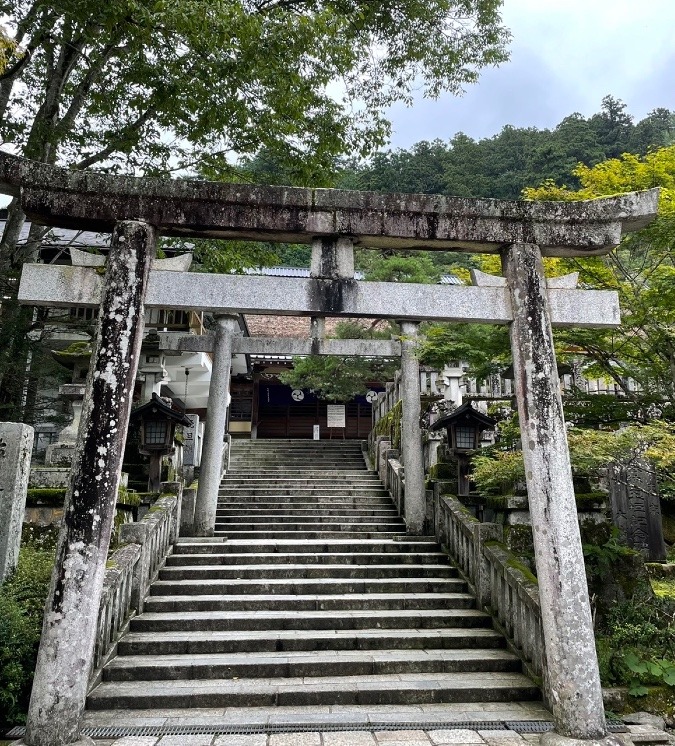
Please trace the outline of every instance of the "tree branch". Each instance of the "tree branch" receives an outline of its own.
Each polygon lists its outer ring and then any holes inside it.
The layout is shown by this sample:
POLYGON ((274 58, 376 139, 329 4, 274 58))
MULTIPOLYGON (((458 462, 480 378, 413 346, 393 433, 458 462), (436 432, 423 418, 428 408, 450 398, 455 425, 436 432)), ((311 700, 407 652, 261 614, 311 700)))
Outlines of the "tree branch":
POLYGON ((89 167, 104 160, 115 152, 124 141, 126 133, 139 129, 156 113, 157 109, 155 105, 152 105, 133 122, 126 125, 108 145, 96 153, 89 156, 74 164, 73 168, 78 169, 84 169, 89 167))
POLYGON ((92 87, 98 80, 107 62, 117 53, 121 52, 125 48, 117 46, 121 33, 118 38, 106 45, 103 49, 99 58, 94 64, 90 66, 88 71, 79 84, 71 99, 70 105, 65 113, 57 123, 54 128, 58 136, 63 136, 73 125, 77 117, 85 103, 86 98, 92 87))

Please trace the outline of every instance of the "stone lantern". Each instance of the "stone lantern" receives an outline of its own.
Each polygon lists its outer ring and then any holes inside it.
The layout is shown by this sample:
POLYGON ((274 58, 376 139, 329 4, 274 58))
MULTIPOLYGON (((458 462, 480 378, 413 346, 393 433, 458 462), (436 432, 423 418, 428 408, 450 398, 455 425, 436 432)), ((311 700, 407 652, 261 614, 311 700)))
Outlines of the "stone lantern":
POLYGON ((192 423, 184 413, 176 411, 159 396, 154 392, 150 401, 134 410, 130 416, 130 422, 140 422, 140 440, 139 453, 150 456, 150 463, 148 487, 149 491, 154 492, 159 489, 161 472, 161 457, 170 453, 173 449, 176 426, 180 424, 186 427, 190 427, 192 423))
POLYGON ((456 409, 442 416, 431 425, 430 430, 435 431, 443 428, 447 429, 448 445, 458 463, 458 496, 468 496, 470 492, 470 483, 469 474, 470 454, 480 447, 481 433, 485 430, 493 430, 496 424, 494 419, 474 409, 468 401, 456 409))

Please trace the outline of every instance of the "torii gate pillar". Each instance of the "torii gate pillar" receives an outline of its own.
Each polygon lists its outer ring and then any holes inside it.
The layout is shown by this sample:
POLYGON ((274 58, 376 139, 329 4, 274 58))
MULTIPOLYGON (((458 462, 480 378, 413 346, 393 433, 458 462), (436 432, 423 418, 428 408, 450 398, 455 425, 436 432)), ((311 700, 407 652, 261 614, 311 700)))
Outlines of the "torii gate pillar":
POLYGON ((401 324, 401 393, 402 407, 401 436, 404 471, 404 517, 409 534, 418 535, 423 534, 426 511, 422 438, 420 423, 421 408, 420 393, 420 370, 416 352, 419 323, 404 320, 401 324))
POLYGON ((510 292, 513 314, 510 330, 516 392, 533 535, 545 643, 548 684, 556 731, 543 735, 540 743, 559 746, 581 739, 587 744, 601 741, 606 746, 621 743, 616 737, 607 735, 601 688, 564 418, 558 378, 542 259, 539 247, 533 244, 514 244, 506 248, 502 256, 503 270, 510 292))
POLYGON ((139 360, 144 323, 144 299, 156 242, 156 232, 152 226, 139 221, 121 221, 116 224, 109 253, 95 345, 86 384, 85 403, 79 429, 77 453, 72 466, 49 595, 46 603, 42 634, 28 714, 24 743, 30 746, 59 746, 94 742, 79 735, 81 717, 85 704, 108 550, 116 504, 133 391, 139 360))
POLYGON ((210 536, 214 535, 219 486, 223 469, 223 454, 227 415, 232 357, 233 338, 238 329, 238 320, 236 316, 220 315, 216 318, 212 373, 209 391, 202 457, 195 511, 194 536, 210 536))

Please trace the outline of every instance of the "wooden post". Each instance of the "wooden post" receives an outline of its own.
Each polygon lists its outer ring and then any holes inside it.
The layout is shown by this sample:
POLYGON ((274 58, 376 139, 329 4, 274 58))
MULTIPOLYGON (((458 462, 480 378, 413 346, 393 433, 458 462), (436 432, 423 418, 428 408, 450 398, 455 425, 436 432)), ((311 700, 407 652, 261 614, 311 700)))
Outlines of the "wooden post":
POLYGON ((94 743, 88 739, 78 739, 92 661, 101 593, 118 489, 144 324, 144 295, 156 243, 155 229, 145 223, 126 221, 115 225, 107 267, 95 346, 88 375, 76 455, 73 463, 49 596, 46 604, 43 628, 28 716, 25 743, 29 746, 64 746, 75 742, 94 743))

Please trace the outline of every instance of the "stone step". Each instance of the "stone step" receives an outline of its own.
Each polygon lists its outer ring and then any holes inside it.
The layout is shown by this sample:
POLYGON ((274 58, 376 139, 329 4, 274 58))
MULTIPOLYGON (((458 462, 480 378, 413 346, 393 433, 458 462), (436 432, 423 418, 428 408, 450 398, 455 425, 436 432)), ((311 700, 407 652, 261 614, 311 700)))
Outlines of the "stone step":
POLYGON ((328 531, 341 533, 355 532, 397 531, 405 529, 405 524, 400 520, 393 521, 387 520, 358 519, 347 517, 327 517, 323 520, 303 520, 296 517, 293 522, 286 522, 275 520, 252 520, 245 517, 239 519, 222 517, 216 521, 216 529, 224 530, 233 529, 240 531, 257 531, 292 534, 299 531, 328 531))
MULTIPOLYGON (((222 491, 247 487, 268 487, 273 488, 277 487, 292 488, 296 487, 305 488, 315 488, 324 487, 335 488, 337 480, 333 477, 329 476, 322 479, 306 479, 299 477, 292 480, 263 476, 232 479, 222 478, 220 487, 222 491)), ((340 480, 339 484, 352 489, 362 488, 371 489, 383 489, 382 484, 378 481, 368 478, 362 479, 348 479, 340 480)))
POLYGON ((131 618, 129 631, 118 644, 118 655, 104 668, 103 681, 87 699, 91 712, 130 712, 240 708, 236 713, 257 712, 266 707, 288 712, 338 706, 437 706, 441 703, 516 702, 540 698, 538 688, 520 673, 521 663, 493 628, 491 616, 475 608, 475 599, 433 537, 408 536, 389 494, 365 464, 360 442, 234 441, 229 469, 220 486, 215 537, 180 538, 153 584, 142 614, 131 618))
POLYGON ((397 578, 456 578, 458 574, 456 569, 450 565, 424 564, 409 565, 401 564, 354 565, 344 564, 317 564, 313 565, 285 563, 281 564, 235 565, 229 566, 225 563, 192 566, 175 562, 160 569, 159 580, 248 579, 266 578, 273 579, 305 579, 378 578, 382 579, 397 578))
POLYGON ((472 609, 476 600, 471 594, 430 592, 431 593, 378 593, 310 594, 276 594, 272 593, 255 595, 245 594, 240 595, 210 594, 199 595, 195 588, 189 588, 187 595, 149 595, 144 606, 148 613, 180 612, 192 610, 199 611, 286 611, 316 611, 400 610, 472 609))
POLYGON ((302 540, 292 538, 259 540, 255 542, 217 537, 181 537, 174 546, 174 553, 234 553, 238 554, 247 553, 320 554, 337 554, 342 552, 359 553, 373 552, 384 553, 440 552, 434 537, 415 537, 411 539, 404 535, 398 540, 385 537, 356 540, 352 539, 302 540))
POLYGON ((247 631, 209 632, 208 636, 201 632, 134 632, 127 635, 119 642, 118 651, 120 655, 139 655, 228 653, 343 650, 380 650, 397 649, 432 650, 445 649, 504 648, 504 638, 491 628, 456 628, 432 629, 353 629, 317 631, 313 630, 247 631))
MULTIPOLYGON (((350 478, 354 477, 374 475, 374 472, 369 470, 365 466, 355 469, 320 468, 309 465, 302 466, 298 465, 291 472, 292 476, 301 477, 305 477, 320 476, 324 477, 329 476, 350 478)), ((261 467, 250 464, 239 466, 235 469, 229 466, 226 476, 237 477, 244 479, 251 477, 258 477, 262 478, 266 476, 276 477, 289 473, 288 468, 282 465, 261 467)))
POLYGON ((230 466, 243 465, 255 458, 256 465, 282 465, 291 470, 295 465, 318 468, 330 464, 346 468, 353 467, 360 468, 365 467, 365 460, 361 454, 318 454, 309 455, 286 453, 273 453, 263 454, 256 453, 249 455, 232 454, 230 458, 230 466))
POLYGON ((105 668, 104 681, 204 680, 208 679, 305 677, 354 676, 392 674, 476 672, 520 672, 521 661, 511 653, 500 649, 438 650, 432 651, 391 649, 374 651, 302 651, 255 653, 156 655, 118 656, 105 668))
POLYGON ((393 530, 406 526, 399 517, 352 516, 344 515, 310 516, 279 516, 225 515, 217 516, 216 525, 221 528, 230 527, 235 527, 241 530, 317 530, 329 527, 331 531, 376 530, 393 530))
POLYGON ((224 503, 228 507, 218 507, 216 513, 217 517, 235 517, 239 516, 266 517, 273 517, 282 520, 290 520, 294 517, 313 517, 332 516, 345 517, 357 516, 379 518, 399 518, 398 513, 392 509, 365 508, 348 505, 340 507, 328 502, 325 506, 318 505, 312 508, 303 503, 295 504, 263 503, 229 503, 224 503))
MULTIPOLYGON (((348 503, 357 507, 391 507, 391 497, 383 495, 375 495, 363 494, 346 496, 340 493, 330 494, 320 491, 315 493, 307 492, 300 493, 296 492, 289 494, 279 494, 275 492, 247 495, 245 500, 254 503, 268 503, 273 502, 279 504, 287 503, 291 508, 294 504, 309 503, 342 505, 348 503)), ((225 508, 229 505, 243 502, 240 496, 231 494, 219 496, 218 507, 225 508)))
POLYGON ((322 610, 312 611, 303 610, 229 611, 146 612, 130 620, 131 632, 199 631, 203 632, 226 631, 325 630, 353 630, 377 628, 386 629, 419 629, 491 627, 492 621, 488 615, 475 609, 397 609, 322 610))
POLYGON ((472 673, 396 674, 332 677, 304 677, 300 678, 188 680, 152 682, 104 682, 91 693, 87 700, 89 709, 135 709, 211 707, 216 708, 245 706, 250 707, 319 705, 328 704, 354 705, 363 704, 416 704, 440 702, 497 702, 539 699, 539 691, 528 678, 518 673, 477 672, 472 673))
POLYGON ((259 495, 274 496, 289 495, 300 498, 311 495, 319 495, 327 497, 381 497, 391 499, 386 491, 380 487, 359 487, 353 488, 346 486, 298 487, 288 487, 271 485, 233 487, 225 489, 221 488, 218 492, 219 499, 228 498, 235 498, 242 499, 246 497, 259 495))
POLYGON ((268 552, 250 553, 235 553, 223 554, 215 552, 189 553, 178 552, 167 556, 166 566, 197 566, 218 564, 226 566, 231 565, 235 567, 253 565, 275 565, 312 564, 319 569, 329 565, 342 565, 348 568, 365 565, 379 566, 383 565, 405 568, 416 565, 434 566, 447 561, 447 556, 440 552, 414 553, 342 552, 338 554, 324 553, 317 554, 305 553, 272 553, 268 552))
POLYGON ((297 446, 302 448, 313 447, 329 447, 333 448, 344 447, 361 447, 364 441, 362 438, 347 438, 315 440, 307 438, 260 438, 251 440, 242 438, 233 440, 233 444, 239 447, 260 447, 271 446, 280 448, 297 446))
MULTIPOLYGON (((281 473, 274 470, 261 475, 252 474, 243 476, 239 473, 228 470, 222 478, 222 482, 255 481, 271 480, 282 482, 287 482, 291 484, 303 482, 310 483, 317 482, 322 483, 331 481, 332 477, 323 470, 312 472, 303 471, 299 473, 287 470, 281 473)), ((381 484, 378 475, 374 472, 360 469, 350 473, 341 469, 342 480, 346 482, 381 484)))
POLYGON ((217 526, 213 536, 222 536, 232 539, 240 540, 245 539, 255 540, 262 539, 283 539, 290 536, 296 539, 312 540, 319 539, 374 539, 382 537, 392 538, 398 534, 405 535, 405 529, 401 528, 397 531, 292 531, 288 530, 278 531, 237 531, 217 526))
POLYGON ((162 572, 162 577, 152 585, 151 596, 220 594, 224 596, 247 593, 252 596, 259 594, 303 595, 310 594, 391 594, 465 593, 466 583, 458 578, 441 578, 437 577, 421 578, 327 578, 319 579, 297 578, 290 580, 286 578, 279 579, 264 577, 240 579, 222 579, 211 577, 165 579, 162 572))

